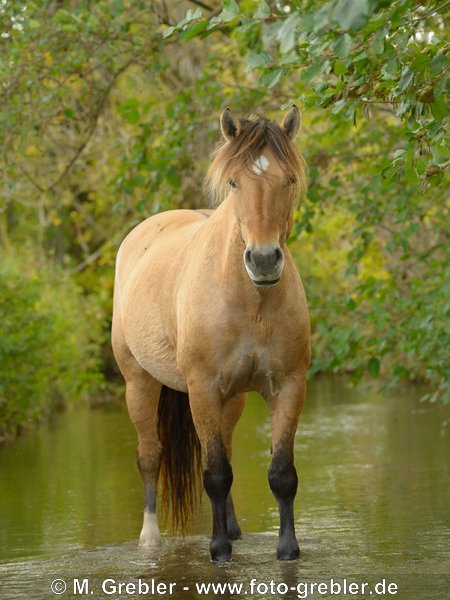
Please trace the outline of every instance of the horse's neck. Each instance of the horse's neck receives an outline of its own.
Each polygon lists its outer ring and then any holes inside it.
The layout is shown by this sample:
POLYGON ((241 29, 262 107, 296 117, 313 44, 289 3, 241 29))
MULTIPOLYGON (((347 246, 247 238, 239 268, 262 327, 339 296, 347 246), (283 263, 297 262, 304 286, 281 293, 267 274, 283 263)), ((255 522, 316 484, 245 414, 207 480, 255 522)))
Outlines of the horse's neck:
POLYGON ((214 216, 215 225, 213 233, 214 239, 214 246, 217 250, 217 257, 218 265, 220 265, 221 275, 227 279, 231 277, 234 281, 242 279, 245 274, 245 270, 243 260, 244 245, 239 225, 234 213, 232 199, 227 197, 223 202, 216 210, 214 216))
POLYGON ((227 197, 215 212, 214 219, 215 223, 213 244, 217 252, 217 264, 220 271, 220 280, 229 295, 236 295, 236 301, 250 308, 259 306, 261 299, 260 291, 251 282, 245 268, 243 258, 245 247, 239 223, 235 217, 232 199, 227 197))

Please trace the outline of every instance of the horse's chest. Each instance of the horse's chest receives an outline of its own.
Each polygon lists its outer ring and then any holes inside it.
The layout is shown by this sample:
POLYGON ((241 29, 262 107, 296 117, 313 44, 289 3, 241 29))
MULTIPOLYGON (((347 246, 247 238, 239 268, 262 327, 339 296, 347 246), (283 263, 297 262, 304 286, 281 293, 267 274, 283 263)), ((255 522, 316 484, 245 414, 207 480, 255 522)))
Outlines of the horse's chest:
POLYGON ((242 338, 236 345, 222 363, 219 372, 219 384, 221 391, 226 398, 231 397, 238 393, 248 391, 258 391, 265 397, 271 397, 276 394, 279 386, 281 367, 281 361, 271 349, 260 344, 249 338, 242 338))

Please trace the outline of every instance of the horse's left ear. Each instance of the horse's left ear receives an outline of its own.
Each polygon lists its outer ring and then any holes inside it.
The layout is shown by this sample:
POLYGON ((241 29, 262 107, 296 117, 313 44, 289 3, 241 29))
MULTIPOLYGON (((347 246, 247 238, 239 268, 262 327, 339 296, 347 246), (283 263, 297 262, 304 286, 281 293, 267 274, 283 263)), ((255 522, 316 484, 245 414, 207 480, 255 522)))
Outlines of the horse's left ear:
POLYGON ((220 127, 222 134, 226 141, 230 141, 239 135, 241 131, 241 125, 237 117, 236 117, 228 106, 222 113, 220 119, 220 127))
POLYGON ((301 122, 301 116, 299 110, 296 105, 292 105, 288 112, 286 114, 282 122, 282 128, 291 140, 294 140, 297 135, 300 128, 301 122))

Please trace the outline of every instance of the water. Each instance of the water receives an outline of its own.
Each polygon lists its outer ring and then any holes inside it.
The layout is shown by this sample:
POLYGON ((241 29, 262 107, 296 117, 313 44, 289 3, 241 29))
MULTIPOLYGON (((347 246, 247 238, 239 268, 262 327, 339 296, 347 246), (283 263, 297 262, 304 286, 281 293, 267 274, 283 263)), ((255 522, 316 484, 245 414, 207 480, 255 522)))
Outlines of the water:
POLYGON ((141 523, 142 487, 135 463, 135 435, 125 411, 117 409, 80 409, 60 415, 47 425, 0 449, 0 599, 5 600, 52 598, 51 581, 62 578, 68 587, 64 599, 85 595, 95 599, 141 597, 190 599, 197 598, 351 598, 378 597, 386 598, 442 600, 450 597, 450 433, 443 424, 449 417, 448 409, 419 403, 413 389, 390 397, 348 389, 340 379, 319 379, 310 385, 308 402, 301 419, 295 452, 300 484, 296 505, 296 526, 302 554, 300 562, 284 563, 275 560, 278 520, 277 509, 267 484, 270 438, 267 409, 261 399, 252 395, 235 433, 233 463, 235 478, 233 489, 236 511, 245 535, 233 545, 233 562, 220 566, 210 563, 208 548, 211 523, 207 498, 188 538, 183 539, 165 535, 162 548, 143 551, 136 546, 141 523), (194 586, 204 583, 244 586, 202 595, 194 586), (387 594, 389 583, 398 586, 397 594, 387 594), (344 590, 344 578, 358 588, 344 590))

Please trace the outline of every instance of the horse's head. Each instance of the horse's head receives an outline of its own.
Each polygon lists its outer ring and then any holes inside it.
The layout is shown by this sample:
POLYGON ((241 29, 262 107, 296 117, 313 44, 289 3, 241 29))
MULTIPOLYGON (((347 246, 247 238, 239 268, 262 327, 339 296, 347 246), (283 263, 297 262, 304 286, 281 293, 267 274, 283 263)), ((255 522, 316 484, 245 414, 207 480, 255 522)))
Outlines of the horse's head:
POLYGON ((221 115, 220 124, 225 142, 218 151, 209 173, 207 183, 212 192, 224 194, 233 202, 235 218, 239 226, 244 245, 243 259, 246 270, 253 283, 259 286, 269 286, 279 282, 285 262, 283 248, 292 228, 294 203, 305 180, 303 164, 292 143, 300 127, 300 114, 296 106, 292 106, 284 118, 281 127, 263 118, 238 120, 228 107, 221 115))

